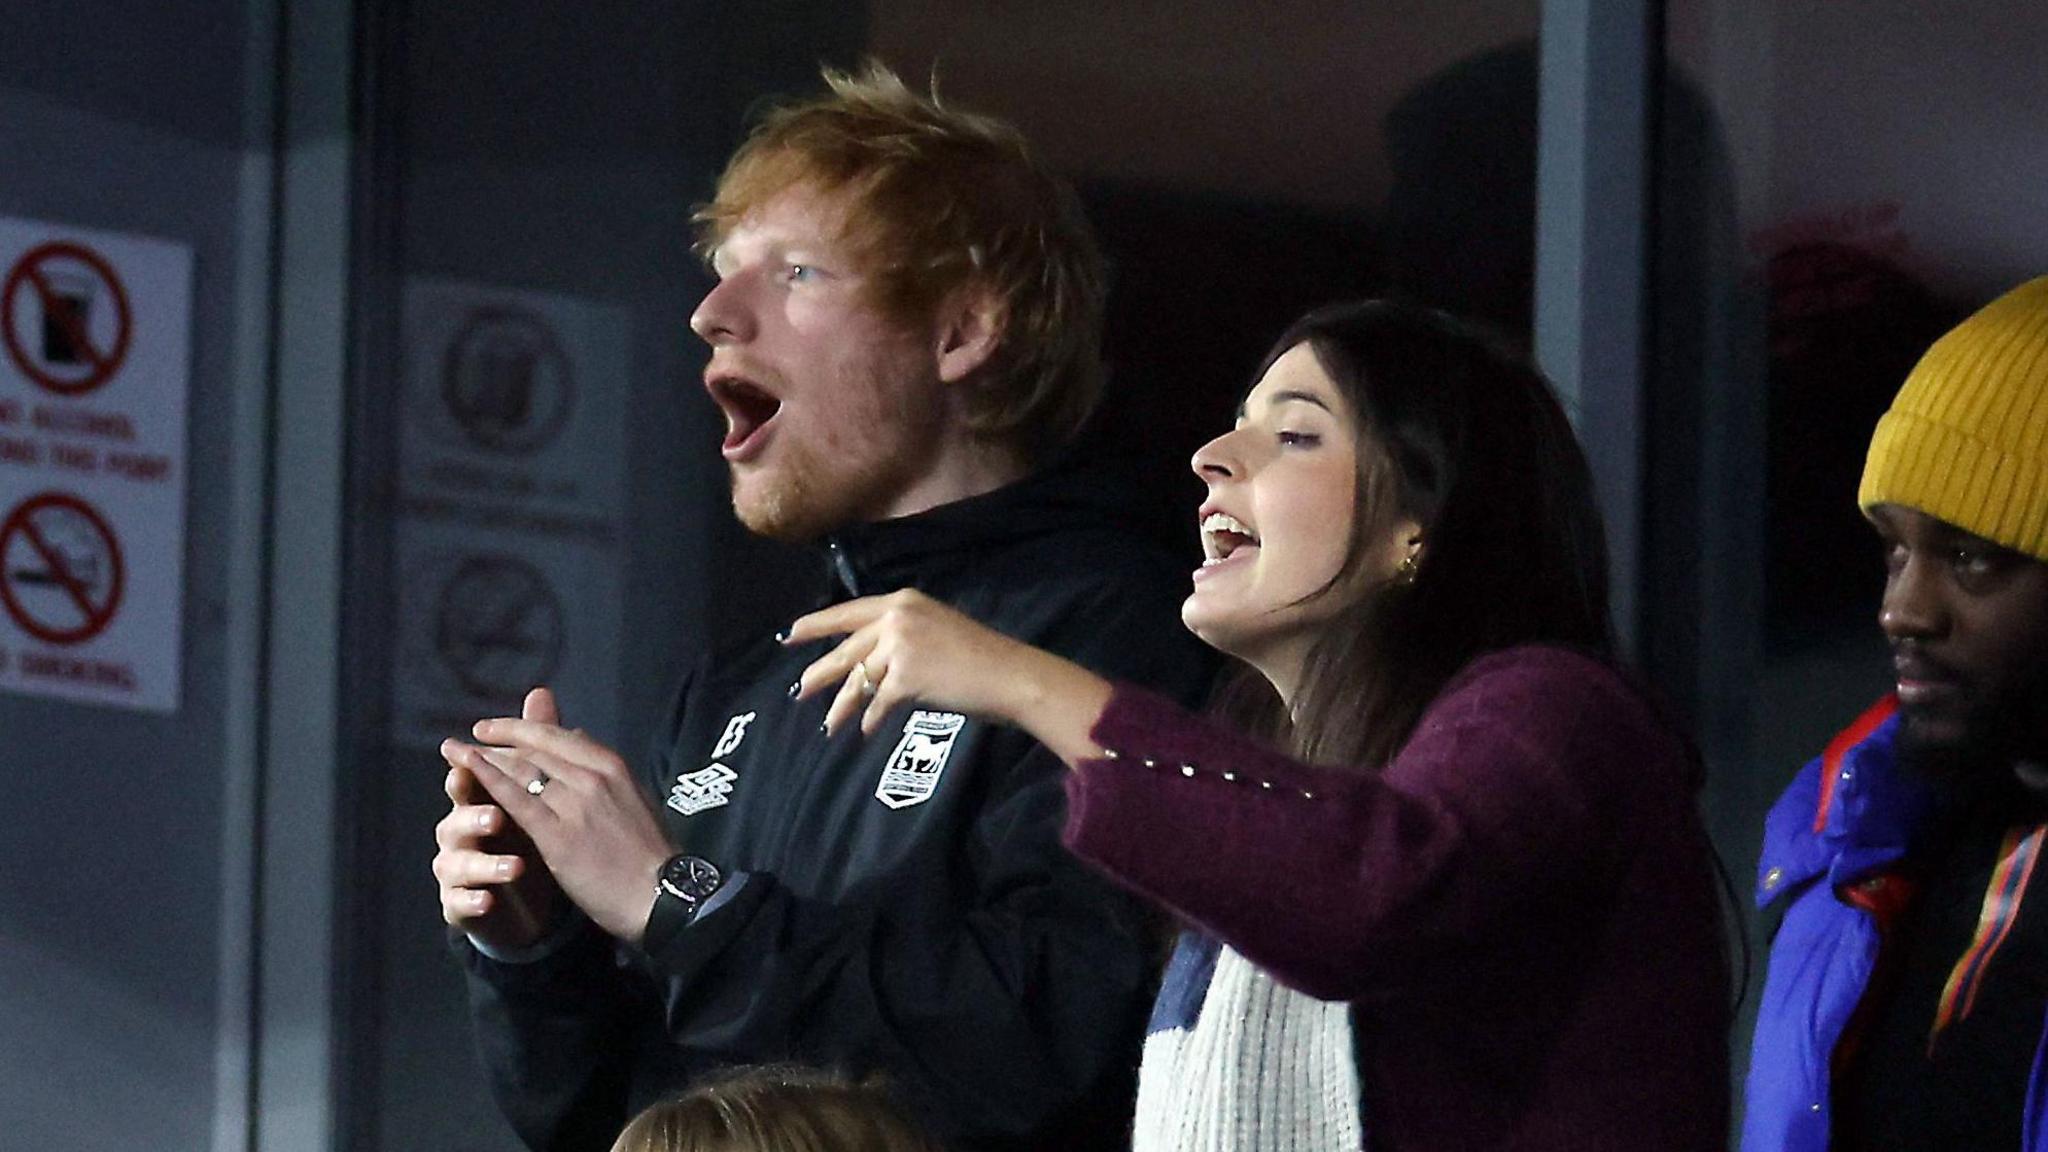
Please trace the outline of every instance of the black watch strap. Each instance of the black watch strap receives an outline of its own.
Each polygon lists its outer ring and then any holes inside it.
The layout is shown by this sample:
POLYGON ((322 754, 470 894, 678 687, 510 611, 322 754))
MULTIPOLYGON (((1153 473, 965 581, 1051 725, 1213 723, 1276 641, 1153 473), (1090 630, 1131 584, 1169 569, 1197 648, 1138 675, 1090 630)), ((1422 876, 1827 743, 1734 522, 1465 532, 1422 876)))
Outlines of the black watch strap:
POLYGON ((657 900, 678 902, 690 917, 723 886, 723 873, 707 859, 687 853, 680 853, 665 862, 657 877, 657 900))
POLYGON ((705 903, 725 884, 725 878, 719 869, 708 861, 685 853, 669 858, 657 875, 654 897, 640 946, 647 953, 659 953, 671 945, 692 923, 705 903))

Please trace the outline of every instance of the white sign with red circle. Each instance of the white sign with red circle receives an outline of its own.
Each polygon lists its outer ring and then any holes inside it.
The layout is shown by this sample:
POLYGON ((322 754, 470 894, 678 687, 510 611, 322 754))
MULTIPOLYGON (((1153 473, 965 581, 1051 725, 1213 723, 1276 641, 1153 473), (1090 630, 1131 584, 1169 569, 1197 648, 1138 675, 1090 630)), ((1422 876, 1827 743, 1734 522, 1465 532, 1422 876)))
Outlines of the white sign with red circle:
POLYGON ((187 420, 193 261, 188 245, 0 216, 0 690, 165 713, 177 710, 180 691, 187 420))
POLYGON ((102 515, 85 501, 65 493, 45 492, 14 507, 0 521, 0 603, 14 624, 39 640, 66 647, 102 634, 119 609, 125 575, 120 545, 102 515))
POLYGON ((108 261, 93 249, 74 242, 52 240, 14 259, 0 288, 0 312, 5 314, 4 347, 15 369, 48 391, 59 396, 85 395, 107 383, 121 369, 132 334, 132 313, 124 286, 108 261))

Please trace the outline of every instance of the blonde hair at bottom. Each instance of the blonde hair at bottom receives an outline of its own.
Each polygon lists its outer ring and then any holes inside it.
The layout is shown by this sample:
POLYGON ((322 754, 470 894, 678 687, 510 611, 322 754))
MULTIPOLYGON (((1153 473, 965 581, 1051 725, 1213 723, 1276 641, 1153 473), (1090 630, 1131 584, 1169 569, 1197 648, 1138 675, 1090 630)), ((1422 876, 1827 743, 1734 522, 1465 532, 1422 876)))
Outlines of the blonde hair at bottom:
POLYGON ((879 1081, 857 1083, 806 1068, 785 1066, 744 1069, 649 1106, 625 1128, 611 1152, 943 1152, 941 1146, 918 1127, 879 1081))

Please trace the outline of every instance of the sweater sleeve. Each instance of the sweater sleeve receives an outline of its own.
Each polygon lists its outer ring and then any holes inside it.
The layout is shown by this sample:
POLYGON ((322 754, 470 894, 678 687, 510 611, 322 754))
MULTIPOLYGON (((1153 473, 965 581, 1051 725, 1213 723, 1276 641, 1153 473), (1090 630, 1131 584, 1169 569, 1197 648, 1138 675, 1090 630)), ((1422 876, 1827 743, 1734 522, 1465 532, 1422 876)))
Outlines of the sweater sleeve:
POLYGON ((1067 842, 1073 851, 1306 993, 1330 1000, 1374 1002, 1513 962, 1518 934, 1558 930, 1560 914, 1593 901, 1627 854, 1630 807, 1654 791, 1685 803, 1683 751, 1639 697, 1605 666, 1558 649, 1522 649, 1475 660, 1427 710, 1409 741, 1382 772, 1311 766, 1279 755, 1138 689, 1120 687, 1092 732, 1106 757, 1082 764, 1070 779, 1067 842))

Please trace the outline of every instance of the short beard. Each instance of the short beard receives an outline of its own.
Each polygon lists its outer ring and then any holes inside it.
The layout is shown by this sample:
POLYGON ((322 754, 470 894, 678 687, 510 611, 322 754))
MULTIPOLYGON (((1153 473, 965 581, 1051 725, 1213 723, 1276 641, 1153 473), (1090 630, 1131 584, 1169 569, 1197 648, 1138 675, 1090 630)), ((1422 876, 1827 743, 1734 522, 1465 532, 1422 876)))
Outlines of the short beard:
POLYGON ((790 477, 787 482, 773 488, 752 501, 742 501, 739 496, 737 476, 730 477, 734 490, 733 508, 735 516, 749 533, 783 543, 798 544, 807 543, 833 529, 832 524, 814 525, 813 521, 827 521, 831 517, 817 515, 815 502, 809 494, 809 477, 799 472, 790 477))
POLYGON ((916 446, 934 444, 944 420, 925 389, 889 382, 871 381, 841 386, 873 389, 881 424, 899 431, 898 443, 910 446, 906 451, 885 451, 870 444, 855 452, 834 441, 793 451, 775 482, 743 503, 739 496, 737 472, 733 473, 735 515, 749 532, 784 543, 807 544, 855 523, 874 519, 910 487, 924 464, 916 446), (822 457, 843 461, 837 469, 821 464, 822 457))
POLYGON ((1971 786, 1994 770, 1999 758, 1982 738, 1974 736, 1961 742, 1929 743, 1915 737, 1910 718, 1902 719, 1896 744, 1899 764, 1901 768, 1945 790, 1971 786))
POLYGON ((1995 707, 1966 727, 1966 735, 1960 740, 1936 744, 1926 742, 1915 737, 1910 714, 1903 716, 1896 744, 1898 763, 1903 770, 1925 781, 1956 802, 1986 801, 1996 803, 2022 795, 2025 790, 2014 768, 2027 754, 2021 732, 2023 725, 1998 722, 1992 718, 2011 713, 1995 707))

